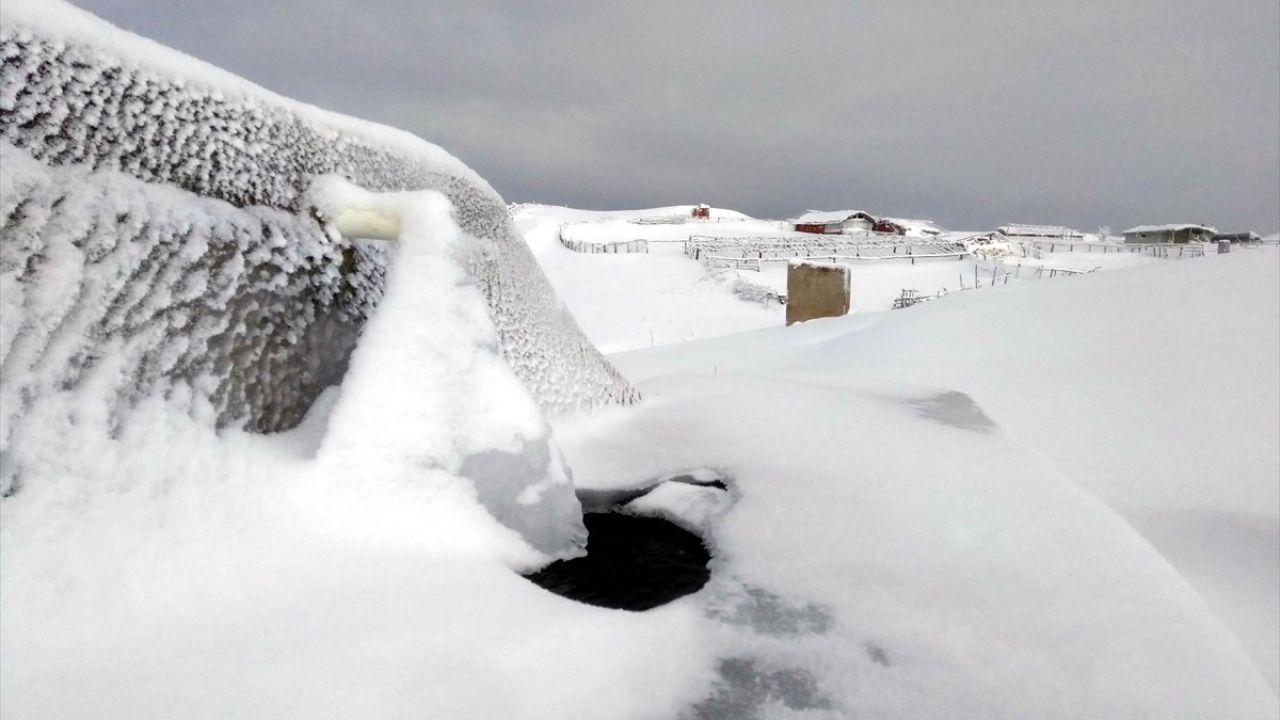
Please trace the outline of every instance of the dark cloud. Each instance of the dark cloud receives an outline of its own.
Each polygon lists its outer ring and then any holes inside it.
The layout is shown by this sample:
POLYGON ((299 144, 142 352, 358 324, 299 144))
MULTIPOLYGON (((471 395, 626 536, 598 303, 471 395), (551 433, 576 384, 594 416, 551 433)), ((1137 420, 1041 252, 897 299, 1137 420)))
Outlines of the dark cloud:
POLYGON ((704 201, 765 217, 786 217, 809 208, 863 207, 889 214, 929 217, 952 228, 983 228, 1010 221, 1070 224, 1085 228, 1179 221, 1208 221, 1225 228, 1280 229, 1280 8, 1274 0, 1244 0, 1223 6, 1198 2, 1021 2, 749 3, 431 3, 407 1, 84 0, 81 5, 115 23, 235 72, 286 96, 407 129, 443 146, 476 168, 508 199, 611 209, 704 201))

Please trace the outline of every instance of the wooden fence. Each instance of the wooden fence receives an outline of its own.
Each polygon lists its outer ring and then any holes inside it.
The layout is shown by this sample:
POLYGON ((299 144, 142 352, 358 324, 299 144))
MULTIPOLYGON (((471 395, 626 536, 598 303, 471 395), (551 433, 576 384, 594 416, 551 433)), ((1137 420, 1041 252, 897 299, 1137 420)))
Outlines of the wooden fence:
POLYGON ((649 253, 649 239, 638 239, 626 241, 596 242, 573 240, 566 237, 562 227, 559 237, 560 244, 570 250, 578 253, 595 254, 616 254, 649 253))
POLYGON ((1146 254, 1163 258, 1187 258, 1202 257, 1204 253, 1204 245, 1199 243, 1134 243, 1092 242, 1057 240, 1024 240, 1022 242, 1024 246, 1051 253, 1060 252, 1082 252, 1121 253, 1125 252, 1146 254))
POLYGON ((962 244, 927 238, 911 238, 900 236, 817 236, 798 234, 787 236, 759 236, 735 237, 690 236, 684 246, 685 256, 697 260, 712 258, 721 263, 727 258, 752 258, 764 261, 781 261, 810 258, 833 258, 839 260, 880 260, 907 259, 914 263, 914 258, 939 257, 962 257, 969 254, 962 244))

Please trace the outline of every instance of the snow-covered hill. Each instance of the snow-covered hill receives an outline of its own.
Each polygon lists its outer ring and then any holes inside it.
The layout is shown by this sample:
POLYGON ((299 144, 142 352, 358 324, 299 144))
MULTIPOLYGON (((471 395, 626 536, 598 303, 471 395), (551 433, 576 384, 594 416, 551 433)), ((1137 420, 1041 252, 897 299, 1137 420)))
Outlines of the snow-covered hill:
MULTIPOLYGON (((901 312, 827 320, 650 351, 613 355, 612 359, 634 381, 671 375, 778 375, 822 383, 906 383, 964 393, 1023 446, 1043 454, 1067 479, 1097 495, 1147 537, 1195 586, 1232 629, 1276 689, 1280 683, 1280 395, 1280 250, 1273 246, 1188 261, 959 294, 901 312)), ((852 435, 877 431, 849 428, 852 435)))
MULTIPOLYGON (((688 214, 688 207, 616 212, 596 212, 535 205, 516 207, 513 221, 564 303, 591 341, 605 353, 674 343, 777 325, 783 322, 783 307, 777 303, 747 302, 733 292, 737 272, 708 272, 701 264, 687 259, 682 253, 683 242, 691 232, 777 233, 776 227, 760 221, 747 219, 740 222, 671 224, 635 224, 630 220, 688 214), (643 239, 651 240, 649 254, 584 254, 567 250, 560 241, 561 226, 567 223, 584 223, 572 227, 580 236, 610 242, 643 239)), ((713 217, 741 215, 713 208, 713 217)))

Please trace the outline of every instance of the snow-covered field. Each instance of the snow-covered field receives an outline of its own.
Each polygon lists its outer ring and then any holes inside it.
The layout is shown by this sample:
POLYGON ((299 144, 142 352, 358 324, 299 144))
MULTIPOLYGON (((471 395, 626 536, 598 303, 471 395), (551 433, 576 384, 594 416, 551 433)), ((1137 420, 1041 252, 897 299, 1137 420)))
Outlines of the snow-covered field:
MULTIPOLYGON (((744 302, 732 292, 735 271, 710 272, 682 254, 683 240, 694 230, 688 225, 638 225, 625 221, 635 217, 660 217, 690 211, 685 207, 614 213, 599 213, 541 206, 525 206, 515 213, 514 220, 554 287, 588 337, 605 353, 662 345, 776 325, 783 320, 783 306, 744 302), (651 254, 582 254, 567 249, 558 241, 562 222, 587 222, 575 230, 584 234, 605 232, 603 242, 643 238, 668 242, 651 244, 651 254)), ((778 232, 756 221, 745 222, 763 234, 778 232)), ((698 232, 718 229, 719 224, 696 224, 698 232)), ((723 223, 730 228, 740 223, 723 223)))
POLYGON ((1066 478, 1097 496, 1128 521, 1189 580, 1247 649, 1274 689, 1280 686, 1280 397, 1280 251, 1273 246, 1191 261, 1168 261, 1142 268, 962 293, 904 311, 821 321, 610 358, 633 380, 672 375, 779 374, 830 383, 904 383, 965 393, 1022 445, 1044 455, 1066 478))
MULTIPOLYGON (((1007 272, 991 260, 865 266, 854 275, 858 314, 782 328, 782 306, 741 300, 743 272, 709 273, 669 243, 650 255, 591 255, 567 251, 557 237, 566 221, 608 240, 642 226, 652 240, 678 240, 687 227, 626 222, 689 208, 604 214, 524 205, 514 220, 560 298, 558 302, 530 261, 473 278, 479 259, 529 257, 488 187, 440 149, 412 140, 421 152, 402 192, 371 193, 351 185, 356 166, 321 156, 286 185, 298 200, 245 209, 200 186, 126 164, 52 159, 19 142, 5 145, 2 372, 18 403, 4 415, 0 525, 0 713, 5 718, 584 718, 723 720, 786 718, 1275 718, 1280 711, 1280 487, 1280 253, 1273 247, 1178 262, 1112 254, 1105 272, 958 291, 901 312, 880 309, 904 286, 931 294, 973 273, 1007 272), (242 322, 219 305, 167 322, 168 281, 114 251, 171 238, 200 261, 203 246, 159 221, 166 208, 229 215, 286 215, 323 248, 387 238, 379 293, 338 384, 321 392, 298 427, 265 434, 219 418, 219 382, 240 381, 248 409, 302 396, 258 372, 260 315, 242 322), (647 612, 601 609, 550 593, 519 575, 581 550, 581 502, 611 497, 627 512, 664 517, 702 535, 713 556, 707 586, 647 612), (211 332, 233 360, 185 377, 146 342, 178 346, 211 332), (144 299, 119 336, 96 331, 92 312, 115 310, 114 295, 144 299), (113 196, 105 188, 159 199, 94 216, 79 212, 113 196), (66 194, 32 205, 9 165, 66 194), (639 403, 540 402, 577 393, 617 401, 634 397, 614 365, 640 389, 639 403), (454 168, 446 187, 473 207, 414 183, 454 168), (562 302, 613 364, 587 345, 556 303, 562 302), (129 218, 148 229, 141 241, 112 234, 129 218)), ((388 130, 299 107, 65 7, 26 1, 4 4, 5 82, 46 82, 64 62, 68 87, 97 87, 92 63, 112 63, 121 98, 151 83, 178 104, 222 101, 221 86, 267 121, 283 118, 338 144, 365 137, 364 153, 409 140, 388 130)), ((706 232, 772 233, 767 223, 733 215, 706 232)), ((49 95, 60 128, 80 129, 82 106, 49 95)), ((279 181, 248 162, 225 171, 251 189, 279 181)), ((0 127, 21 140, 53 116, 24 105, 29 121, 0 127)), ((256 307, 278 304, 289 279, 248 292, 256 307)), ((200 121, 151 122, 153 147, 200 121)), ((291 149, 268 137, 252 149, 268 158, 291 149)), ((244 126, 221 123, 225 146, 236 149, 244 126)), ((231 281, 258 269, 227 262, 231 281)), ((145 108, 148 95, 112 107, 145 108)), ((267 238, 294 251, 289 233, 267 238)))
MULTIPOLYGON (((540 205, 523 205, 513 208, 514 219, 552 283, 590 339, 604 352, 621 352, 776 326, 784 321, 784 309, 777 303, 745 302, 734 291, 735 285, 745 284, 744 294, 786 294, 786 261, 767 263, 759 270, 711 267, 684 257, 683 242, 691 236, 738 237, 786 235, 778 221, 754 220, 732 210, 712 208, 712 217, 723 221, 656 224, 636 223, 636 219, 687 217, 691 206, 622 211, 588 211, 540 205), (590 254, 571 251, 558 242, 562 227, 567 238, 586 243, 623 243, 641 239, 649 241, 648 254, 590 254)), ((1042 252, 1039 257, 975 257, 884 261, 867 260, 852 263, 852 313, 888 311, 904 289, 913 289, 924 295, 992 285, 1014 283, 1041 277, 1048 280, 1047 269, 1079 271, 1107 270, 1148 265, 1165 261, 1135 253, 1100 252, 1042 252)), ((970 233, 951 233, 959 238, 970 233)))
MULTIPOLYGON (((1003 267, 978 263, 980 291, 957 294, 900 313, 873 312, 782 329, 780 312, 770 313, 771 329, 610 356, 633 381, 692 374, 720 383, 719 376, 786 376, 824 384, 902 383, 964 393, 1027 447, 1043 455, 1072 482, 1104 501, 1177 569, 1235 635, 1273 689, 1280 689, 1280 388, 1280 304, 1278 250, 1272 245, 1192 259, 1166 260, 1140 254, 1079 251, 1041 252, 1039 258, 1004 258, 1003 267), (986 267, 1011 272, 1019 265, 1030 278, 1035 268, 1119 271, 987 287, 986 267)), ((675 275, 679 262, 666 257, 581 255, 563 250, 544 235, 547 225, 523 216, 523 225, 541 263, 588 333, 618 333, 632 307, 648 303, 646 322, 672 327, 672 335, 698 336, 726 311, 668 306, 661 297, 689 289, 691 274, 675 275), (628 260, 627 276, 599 260, 628 260)), ((954 261, 927 263, 860 263, 852 266, 855 299, 874 297, 873 310, 883 310, 903 287, 973 286, 973 278, 956 277, 954 261)), ((785 289, 785 266, 736 272, 778 289, 785 289)), ((710 326, 727 335, 741 327, 721 322, 710 326)))

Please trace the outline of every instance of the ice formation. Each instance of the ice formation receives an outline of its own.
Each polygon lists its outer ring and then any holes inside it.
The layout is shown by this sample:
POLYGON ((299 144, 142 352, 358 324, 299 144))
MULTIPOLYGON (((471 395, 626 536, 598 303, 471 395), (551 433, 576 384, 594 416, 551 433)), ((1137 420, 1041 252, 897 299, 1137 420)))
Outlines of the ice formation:
POLYGON ((387 295, 365 328, 317 456, 324 472, 350 477, 367 476, 379 483, 434 483, 456 491, 459 477, 473 481, 476 498, 507 527, 517 530, 534 548, 554 556, 574 555, 585 543, 586 531, 568 473, 535 401, 499 355, 496 331, 483 296, 462 265, 471 242, 453 221, 451 203, 437 192, 368 193, 333 175, 317 179, 308 200, 323 218, 334 218, 336 227, 367 236, 379 234, 395 242, 387 274, 387 295))
POLYGON ((320 390, 337 380, 364 321, 381 296, 386 257, 380 248, 328 238, 303 201, 312 177, 334 172, 371 191, 436 189, 452 201, 462 230, 478 240, 466 262, 489 302, 503 355, 546 412, 628 401, 633 392, 585 339, 556 298, 513 228, 505 205, 485 182, 447 153, 407 134, 295 104, 168 50, 155 47, 60 3, 6 2, 0 40, 0 128, 6 171, 3 200, 5 300, 3 350, 6 392, 4 438, 10 438, 26 408, 77 380, 114 342, 133 345, 133 360, 117 393, 148 392, 174 380, 201 383, 215 402, 220 422, 271 432, 295 426, 320 390))
POLYGON ((383 295, 388 253, 381 246, 328 235, 305 195, 314 177, 334 173, 372 191, 436 190, 449 199, 468 244, 463 262, 487 301, 500 353, 545 413, 631 401, 635 393, 590 344, 555 296, 514 228, 499 196, 477 175, 439 148, 399 131, 345 118, 287 100, 191 59, 128 34, 60 2, 5 2, 0 41, 0 146, 5 171, 0 200, 2 214, 0 360, 3 364, 0 429, 5 494, 16 492, 24 471, 20 439, 39 425, 31 421, 60 395, 82 393, 91 370, 107 362, 113 370, 95 373, 109 432, 117 432, 130 407, 146 395, 171 396, 179 385, 210 401, 217 425, 271 433, 296 426, 321 391, 340 380, 363 325, 383 295))

